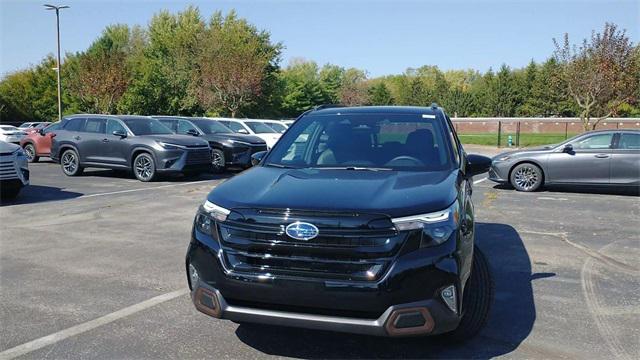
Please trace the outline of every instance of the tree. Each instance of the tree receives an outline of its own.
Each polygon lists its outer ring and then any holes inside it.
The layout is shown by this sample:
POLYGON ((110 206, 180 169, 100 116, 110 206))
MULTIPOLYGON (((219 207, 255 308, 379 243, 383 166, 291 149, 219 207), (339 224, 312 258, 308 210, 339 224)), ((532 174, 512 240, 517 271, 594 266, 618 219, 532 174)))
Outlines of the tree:
POLYGON ((368 102, 368 95, 366 85, 366 73, 360 69, 351 68, 344 71, 339 93, 340 103, 346 106, 354 106, 363 105, 368 102))
POLYGON ((318 65, 314 62, 299 58, 292 60, 287 68, 282 71, 281 78, 284 84, 284 95, 282 103, 282 110, 285 115, 291 117, 296 117, 301 113, 315 106, 332 102, 331 93, 325 87, 328 83, 328 72, 332 72, 335 70, 327 70, 329 65, 322 68, 325 69, 325 83, 322 82, 319 73, 318 65))
POLYGON ((369 87, 368 93, 369 101, 369 105, 394 105, 394 100, 390 92, 387 87, 383 81, 378 81, 377 83, 369 87))
POLYGON ((556 49, 554 55, 560 65, 560 73, 566 85, 565 91, 577 104, 580 109, 580 117, 585 130, 595 129, 600 121, 612 115, 617 107, 622 103, 632 100, 638 88, 638 73, 640 72, 639 49, 635 47, 626 34, 626 30, 619 30, 615 24, 606 23, 602 33, 593 32, 590 40, 584 39, 580 46, 572 46, 566 33, 561 44, 554 38, 554 42, 556 49), (591 119, 594 116, 598 117, 592 123, 591 119))
POLYGON ((279 59, 281 44, 271 44, 269 32, 259 31, 245 20, 237 18, 233 11, 223 18, 220 12, 215 13, 201 39, 202 50, 197 59, 197 71, 194 85, 202 108, 208 109, 219 107, 235 118, 241 109, 248 106, 262 94, 262 86, 270 68, 276 65, 279 59))
POLYGON ((205 28, 205 24, 197 8, 190 6, 183 11, 173 15, 167 11, 163 11, 153 16, 144 35, 145 46, 142 51, 133 53, 130 59, 132 65, 132 84, 124 95, 120 107, 120 111, 139 114, 156 114, 187 115, 202 112, 195 94, 191 86, 195 72, 196 60, 201 48, 199 42, 205 28))
POLYGON ((320 70, 319 74, 319 78, 320 84, 326 96, 328 103, 337 104, 340 100, 340 89, 342 85, 345 69, 336 65, 329 64, 325 64, 320 70))

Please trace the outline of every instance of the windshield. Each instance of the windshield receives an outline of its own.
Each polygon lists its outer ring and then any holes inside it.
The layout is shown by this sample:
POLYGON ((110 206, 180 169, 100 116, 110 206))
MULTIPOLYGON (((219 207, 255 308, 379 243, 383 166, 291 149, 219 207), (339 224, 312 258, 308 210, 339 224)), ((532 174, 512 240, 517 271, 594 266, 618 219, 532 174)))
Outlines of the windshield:
POLYGON ((273 122, 268 122, 267 125, 275 130, 279 133, 284 133, 287 129, 288 128, 284 125, 279 123, 273 122))
POLYGON ((219 122, 212 120, 208 120, 203 119, 199 120, 191 120, 191 122, 199 128, 202 132, 206 134, 229 133, 233 133, 233 131, 219 122))
POLYGON ((418 114, 349 114, 341 115, 306 116, 297 121, 279 141, 269 154, 265 162, 266 166, 302 168, 334 168, 390 170, 433 171, 451 169, 454 162, 444 127, 444 120, 439 118, 424 118, 418 114))
POLYGON ((270 127, 266 124, 261 122, 251 121, 253 122, 245 122, 245 123, 253 132, 257 134, 268 133, 278 133, 277 131, 270 127))
POLYGON ((126 125, 131 131, 135 135, 164 135, 173 134, 173 132, 159 121, 155 119, 145 118, 124 118, 123 121, 126 125))

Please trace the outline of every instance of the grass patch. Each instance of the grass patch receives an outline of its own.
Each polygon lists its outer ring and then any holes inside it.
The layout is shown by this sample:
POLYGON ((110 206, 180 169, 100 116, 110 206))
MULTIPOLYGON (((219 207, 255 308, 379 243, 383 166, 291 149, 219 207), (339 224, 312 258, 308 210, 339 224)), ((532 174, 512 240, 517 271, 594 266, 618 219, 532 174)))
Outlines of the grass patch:
MULTIPOLYGON (((568 134, 566 139, 564 133, 520 133, 520 147, 526 147, 559 143, 577 134, 568 134)), ((497 146, 498 142, 498 137, 497 133, 493 134, 489 133, 470 133, 466 134, 457 134, 463 144, 471 144, 480 145, 497 146)), ((508 136, 511 135, 512 137, 513 146, 515 146, 516 140, 516 135, 507 133, 502 135, 500 145, 502 147, 507 147, 508 141, 508 136)))

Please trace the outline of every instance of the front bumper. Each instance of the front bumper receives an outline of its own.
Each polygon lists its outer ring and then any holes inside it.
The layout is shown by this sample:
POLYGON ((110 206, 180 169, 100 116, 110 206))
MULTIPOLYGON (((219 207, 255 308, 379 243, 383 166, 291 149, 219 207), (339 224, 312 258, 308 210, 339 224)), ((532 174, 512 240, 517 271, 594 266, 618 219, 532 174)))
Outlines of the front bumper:
POLYGON ((449 241, 439 246, 409 252, 398 257, 383 277, 376 281, 356 281, 279 276, 275 277, 253 276, 227 271, 219 260, 224 254, 216 240, 194 230, 185 265, 193 264, 198 272, 198 280, 191 285, 193 302, 198 310, 213 317, 238 321, 264 323, 315 329, 384 336, 432 335, 452 331, 459 325, 462 304, 458 300, 456 311, 450 310, 441 297, 442 289, 455 284, 457 299, 462 299, 463 288, 468 272, 462 269, 462 260, 456 249, 456 241, 449 241), (394 323, 407 316, 418 319, 417 325, 406 328, 397 328, 394 323))
POLYGON ((211 149, 206 147, 196 149, 178 150, 165 150, 156 152, 156 170, 160 173, 179 173, 187 171, 206 171, 211 169, 211 149))
POLYGON ((381 315, 376 319, 366 319, 314 314, 290 312, 230 305, 218 290, 204 283, 198 282, 191 293, 192 300, 198 310, 212 317, 240 322, 250 322, 310 329, 351 333, 378 336, 404 336, 434 334, 453 330, 459 323, 459 318, 450 316, 450 310, 434 299, 391 306, 381 315), (434 319, 438 319, 437 327, 434 319))
POLYGON ((511 163, 502 161, 493 160, 492 165, 489 171, 488 176, 489 180, 499 183, 509 183, 509 174, 511 167, 511 163))
POLYGON ((225 146, 223 150, 225 157, 225 166, 232 166, 247 167, 251 166, 251 157, 254 153, 267 150, 266 144, 262 145, 250 144, 245 145, 241 143, 240 145, 230 146, 229 147, 225 146))

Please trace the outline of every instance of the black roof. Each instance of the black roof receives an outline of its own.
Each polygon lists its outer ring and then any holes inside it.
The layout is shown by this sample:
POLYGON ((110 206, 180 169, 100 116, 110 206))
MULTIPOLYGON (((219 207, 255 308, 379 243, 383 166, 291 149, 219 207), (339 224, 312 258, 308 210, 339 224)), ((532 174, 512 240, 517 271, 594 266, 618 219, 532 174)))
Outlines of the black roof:
POLYGON ((319 115, 353 114, 379 113, 394 114, 429 114, 434 115, 442 111, 442 108, 438 107, 427 107, 405 106, 361 106, 357 107, 335 107, 323 108, 309 112, 308 114, 319 115))

